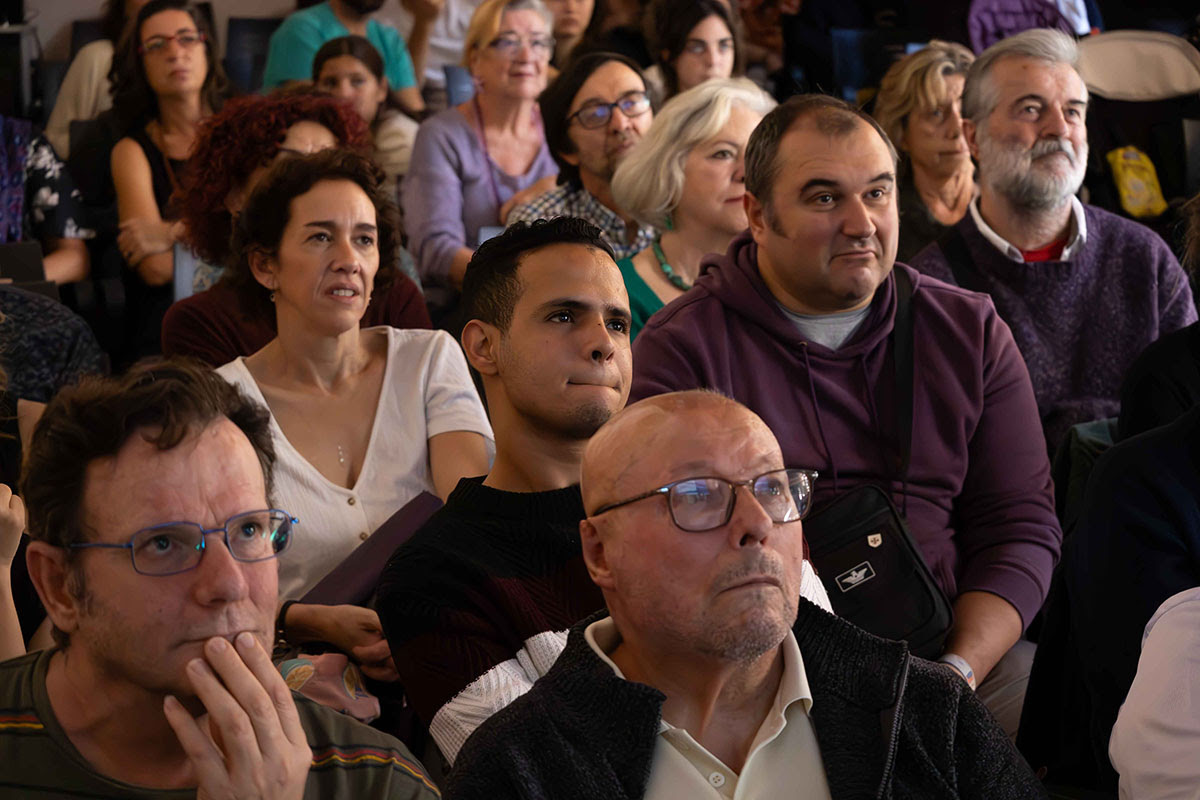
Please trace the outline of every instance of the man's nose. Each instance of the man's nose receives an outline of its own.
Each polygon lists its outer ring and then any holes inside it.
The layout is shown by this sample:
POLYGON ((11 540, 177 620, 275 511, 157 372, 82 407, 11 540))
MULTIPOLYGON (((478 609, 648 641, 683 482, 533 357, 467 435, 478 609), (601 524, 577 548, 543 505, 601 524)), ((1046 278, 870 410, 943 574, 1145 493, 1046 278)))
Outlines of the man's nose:
POLYGON ((842 227, 843 235, 853 239, 864 239, 869 238, 875 234, 876 228, 869 209, 861 197, 853 197, 848 200, 842 227))
POLYGON ((195 575, 193 590, 197 601, 202 605, 207 605, 232 602, 246 598, 249 586, 245 573, 246 564, 235 559, 228 548, 220 531, 208 533, 205 539, 205 546, 199 563, 194 571, 195 575))

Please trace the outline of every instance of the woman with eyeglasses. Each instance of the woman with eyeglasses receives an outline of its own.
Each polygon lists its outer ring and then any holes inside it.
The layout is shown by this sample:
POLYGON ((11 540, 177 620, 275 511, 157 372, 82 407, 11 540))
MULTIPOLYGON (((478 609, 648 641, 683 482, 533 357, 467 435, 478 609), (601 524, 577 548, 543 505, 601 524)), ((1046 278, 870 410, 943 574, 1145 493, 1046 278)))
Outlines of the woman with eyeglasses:
POLYGON ((410 250, 416 259, 432 312, 453 307, 468 262, 485 229, 503 225, 502 218, 517 197, 533 196, 551 187, 558 170, 546 144, 536 99, 546 84, 549 61, 554 45, 551 15, 541 0, 485 0, 475 11, 465 38, 463 62, 472 74, 476 88, 472 99, 425 120, 416 137, 411 168, 400 188, 410 250))
POLYGON ((366 37, 352 35, 333 39, 323 44, 314 57, 312 68, 312 79, 317 90, 350 104, 361 118, 369 124, 372 140, 372 156, 389 178, 388 190, 395 197, 399 181, 408 171, 418 123, 393 104, 382 57, 366 37))
POLYGON ((120 227, 117 245, 128 268, 125 275, 127 325, 125 354, 132 357, 158 353, 161 318, 173 298, 174 246, 185 234, 169 198, 179 188, 200 122, 221 107, 228 93, 228 82, 217 57, 215 45, 203 14, 185 0, 150 0, 126 29, 117 48, 111 80, 114 88, 114 111, 126 135, 112 148, 111 163, 120 227))
POLYGON ((700 272, 701 261, 707 253, 724 253, 732 239, 749 225, 743 205, 745 149, 752 131, 776 103, 764 92, 746 78, 710 80, 676 96, 661 108, 651 129, 618 166, 611 183, 614 200, 642 224, 663 231, 650 247, 618 262, 624 278, 632 312, 631 335, 635 337, 650 316, 689 289, 700 272))
POLYGON ((656 63, 646 71, 647 78, 661 90, 664 99, 668 99, 709 79, 742 75, 742 60, 739 18, 723 0, 653 0, 647 11, 647 30, 651 36, 650 47, 656 63))

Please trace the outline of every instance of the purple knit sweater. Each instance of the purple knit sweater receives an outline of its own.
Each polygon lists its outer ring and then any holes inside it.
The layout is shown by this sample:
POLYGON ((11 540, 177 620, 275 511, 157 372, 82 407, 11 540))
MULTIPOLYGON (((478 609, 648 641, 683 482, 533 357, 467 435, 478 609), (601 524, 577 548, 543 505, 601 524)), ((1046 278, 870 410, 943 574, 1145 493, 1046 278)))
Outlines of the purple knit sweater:
POLYGON ((1009 331, 985 297, 922 276, 902 265, 913 279, 914 397, 911 461, 906 485, 896 479, 897 449, 891 333, 895 307, 894 279, 882 283, 857 334, 836 352, 808 341, 780 310, 757 272, 757 247, 746 232, 733 240, 726 256, 707 256, 695 287, 654 315, 635 340, 632 400, 674 390, 709 386, 740 400, 763 418, 779 440, 787 466, 820 470, 815 495, 817 508, 843 492, 870 482, 888 488, 905 515, 934 576, 950 598, 970 589, 992 592, 1011 602, 1027 625, 1043 602, 1060 548, 1062 531, 1055 516, 1048 459, 1027 371, 1009 331))
MULTIPOLYGON (((1163 334, 1183 327, 1198 319, 1186 275, 1167 245, 1151 229, 1095 207, 1084 205, 1088 238, 1071 260, 1023 264, 1012 261, 982 236, 969 213, 955 226, 965 240, 982 286, 987 289, 1001 317, 1007 322, 1028 367, 1048 443, 1055 447, 1073 424, 1118 415, 1121 379, 1137 355, 1163 334)), ((923 249, 910 263, 922 273, 954 284, 954 276, 937 242, 923 249)))

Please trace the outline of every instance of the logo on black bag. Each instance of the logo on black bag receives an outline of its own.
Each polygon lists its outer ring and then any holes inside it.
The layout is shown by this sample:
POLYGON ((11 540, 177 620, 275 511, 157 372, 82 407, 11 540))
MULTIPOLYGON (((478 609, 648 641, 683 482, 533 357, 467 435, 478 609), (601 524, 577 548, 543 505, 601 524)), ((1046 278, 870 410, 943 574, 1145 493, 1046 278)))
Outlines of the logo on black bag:
POLYGON ((877 574, 869 562, 865 561, 836 577, 836 581, 839 588, 843 593, 858 587, 875 577, 877 574))

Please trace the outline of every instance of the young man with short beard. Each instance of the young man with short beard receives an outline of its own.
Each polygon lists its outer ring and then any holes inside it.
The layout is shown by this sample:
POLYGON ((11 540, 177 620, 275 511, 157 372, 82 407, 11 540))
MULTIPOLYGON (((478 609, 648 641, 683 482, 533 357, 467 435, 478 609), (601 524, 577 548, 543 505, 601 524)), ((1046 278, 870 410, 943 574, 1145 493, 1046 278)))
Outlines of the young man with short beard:
POLYGON ((979 165, 980 195, 967 214, 947 235, 918 254, 910 264, 925 274, 990 295, 1001 317, 1008 323, 1029 369, 1047 441, 1054 449, 1072 425, 1118 414, 1120 380, 1138 353, 1163 334, 1188 325, 1197 318, 1189 281, 1168 246, 1149 228, 1081 202, 1075 196, 1083 182, 1088 156, 1086 121, 1088 92, 1075 67, 1078 57, 1073 39, 1057 31, 1036 29, 1003 40, 980 55, 969 71, 963 94, 963 126, 968 144, 979 165))

